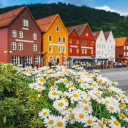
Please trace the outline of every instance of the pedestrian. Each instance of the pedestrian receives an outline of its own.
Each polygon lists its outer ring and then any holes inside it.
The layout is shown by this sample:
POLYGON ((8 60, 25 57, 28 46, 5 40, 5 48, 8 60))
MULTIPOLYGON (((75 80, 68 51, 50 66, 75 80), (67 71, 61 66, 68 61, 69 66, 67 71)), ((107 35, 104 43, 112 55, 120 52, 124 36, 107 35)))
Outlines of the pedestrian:
POLYGON ((40 64, 38 62, 38 67, 40 67, 40 64))
POLYGON ((49 62, 49 68, 51 68, 51 64, 53 63, 49 62))
POLYGON ((103 63, 101 61, 101 69, 103 69, 103 63))

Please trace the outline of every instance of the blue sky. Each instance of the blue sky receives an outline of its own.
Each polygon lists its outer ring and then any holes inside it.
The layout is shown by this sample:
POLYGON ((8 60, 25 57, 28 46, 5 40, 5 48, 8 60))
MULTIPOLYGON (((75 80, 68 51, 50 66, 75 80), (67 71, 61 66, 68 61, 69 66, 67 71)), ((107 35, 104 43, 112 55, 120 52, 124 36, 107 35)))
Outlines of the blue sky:
POLYGON ((56 3, 60 2, 65 3, 69 3, 80 6, 83 5, 84 5, 94 8, 98 9, 102 9, 108 11, 116 12, 122 15, 128 15, 128 0, 0 0, 0 8, 1 8, 9 6, 18 5, 36 3, 56 3))

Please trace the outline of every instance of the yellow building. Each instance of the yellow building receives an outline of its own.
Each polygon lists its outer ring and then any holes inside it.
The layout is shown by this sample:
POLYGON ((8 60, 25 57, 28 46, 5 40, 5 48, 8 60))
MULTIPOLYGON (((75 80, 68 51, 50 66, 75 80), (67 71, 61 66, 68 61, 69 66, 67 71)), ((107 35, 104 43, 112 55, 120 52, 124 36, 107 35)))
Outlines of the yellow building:
POLYGON ((62 65, 64 61, 68 58, 68 33, 59 15, 60 14, 56 14, 56 15, 51 16, 37 20, 37 22, 42 32, 42 58, 45 59, 41 61, 43 61, 45 60, 47 67, 50 61, 51 62, 55 63, 59 65, 62 65))

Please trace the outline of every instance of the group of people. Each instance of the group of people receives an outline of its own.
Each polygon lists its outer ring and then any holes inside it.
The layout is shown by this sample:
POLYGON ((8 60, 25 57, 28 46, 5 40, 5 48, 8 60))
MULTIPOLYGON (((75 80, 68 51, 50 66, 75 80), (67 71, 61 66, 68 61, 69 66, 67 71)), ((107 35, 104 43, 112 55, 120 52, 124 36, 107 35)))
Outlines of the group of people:
POLYGON ((33 64, 29 64, 25 62, 23 66, 24 67, 26 67, 30 66, 35 69, 39 69, 37 68, 41 66, 40 65, 39 63, 34 63, 34 66, 33 64))

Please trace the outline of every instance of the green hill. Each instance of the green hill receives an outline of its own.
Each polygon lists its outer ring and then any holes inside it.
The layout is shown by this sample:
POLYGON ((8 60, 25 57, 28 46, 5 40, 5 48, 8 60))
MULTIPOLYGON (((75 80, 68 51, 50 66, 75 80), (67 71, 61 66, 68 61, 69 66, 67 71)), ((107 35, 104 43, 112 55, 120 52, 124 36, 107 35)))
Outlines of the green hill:
MULTIPOLYGON (((92 31, 97 31, 102 29, 104 32, 107 31, 113 31, 114 37, 121 37, 128 36, 128 22, 126 21, 124 21, 124 16, 120 16, 119 14, 110 12, 107 12, 103 10, 99 10, 91 8, 84 6, 76 6, 71 4, 57 3, 59 4, 52 3, 54 4, 35 4, 27 5, 35 19, 39 19, 45 17, 55 14, 59 13, 66 27, 67 27, 84 23, 88 22, 92 31)), ((1 8, 0 10, 0 14, 5 12, 21 7, 19 6, 14 6, 12 7, 1 8)))

